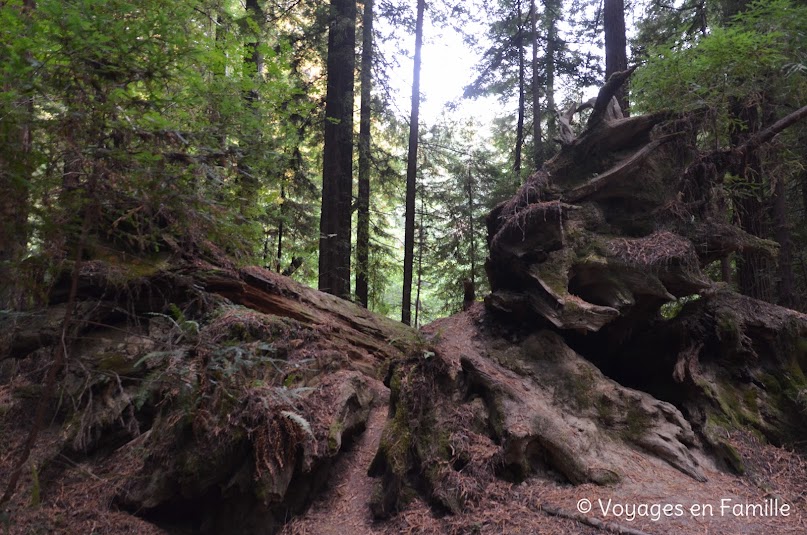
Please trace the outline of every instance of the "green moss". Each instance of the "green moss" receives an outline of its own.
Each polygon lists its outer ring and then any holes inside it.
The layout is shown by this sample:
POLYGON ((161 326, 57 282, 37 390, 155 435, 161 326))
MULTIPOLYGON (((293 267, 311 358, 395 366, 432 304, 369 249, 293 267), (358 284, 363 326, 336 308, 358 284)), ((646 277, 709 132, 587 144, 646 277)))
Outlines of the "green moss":
POLYGON ((341 439, 344 428, 343 422, 339 420, 335 420, 331 425, 329 429, 328 440, 328 447, 330 453, 336 453, 341 447, 341 439))
POLYGON ((591 385, 595 384, 594 372, 589 367, 579 367, 577 373, 571 374, 567 376, 569 391, 578 409, 584 410, 589 408, 594 404, 593 393, 591 385))
POLYGON ((792 382, 802 387, 807 386, 807 379, 797 358, 791 358, 788 362, 786 366, 786 372, 792 382))
POLYGON ((649 415, 639 407, 632 405, 627 409, 626 420, 626 426, 623 432, 625 438, 631 441, 637 440, 644 435, 651 425, 651 419, 649 415))
POLYGON ((723 438, 728 431, 736 427, 722 415, 709 412, 702 429, 702 432, 706 440, 713 449, 716 455, 738 474, 743 474, 745 471, 745 466, 741 456, 734 447, 723 438))
POLYGON ((384 433, 381 446, 384 449, 388 463, 392 472, 399 476, 403 477, 407 470, 409 450, 412 439, 411 431, 408 424, 407 411, 399 405, 392 420, 389 425, 387 432, 384 433))
POLYGON ((296 373, 290 373, 283 381, 283 386, 289 388, 302 381, 303 379, 301 375, 296 373))
POLYGON ((120 284, 124 284, 132 280, 151 277, 169 267, 170 253, 159 253, 148 256, 135 256, 107 248, 100 248, 93 253, 94 257, 107 263, 110 269, 108 275, 111 281, 120 284))
POLYGON ((38 507, 41 502, 41 487, 39 473, 36 465, 32 463, 31 468, 31 476, 32 480, 31 497, 30 503, 32 507, 38 507))
POLYGON ((796 355, 799 363, 803 365, 807 359, 807 338, 801 337, 797 337, 795 343, 796 355))
POLYGON ((759 402, 757 390, 753 387, 750 387, 745 390, 743 395, 744 399, 745 407, 755 413, 759 413, 759 402))
POLYGON ((129 375, 135 372, 134 364, 130 359, 123 355, 115 353, 100 355, 97 364, 97 368, 101 371, 113 372, 119 375, 129 375))
POLYGON ((565 296, 569 292, 567 291, 569 280, 568 273, 573 264, 574 256, 574 252, 569 249, 563 249, 550 253, 546 261, 538 265, 532 266, 531 271, 540 278, 543 283, 553 292, 559 296, 565 296))
POLYGON ((778 379, 774 376, 770 374, 765 372, 760 373, 756 374, 755 378, 761 383, 763 384, 767 393, 773 396, 779 396, 782 392, 782 387, 778 379))
POLYGON ((739 452, 730 444, 724 440, 719 440, 717 450, 721 457, 737 474, 745 474, 745 464, 739 452))
POLYGON ((720 340, 726 342, 734 341, 739 342, 741 333, 737 318, 731 313, 726 310, 721 308, 717 312, 715 317, 717 329, 717 334, 720 340))
POLYGON ((613 424, 614 420, 614 406, 610 399, 604 394, 599 396, 595 402, 595 408, 597 412, 598 418, 600 421, 607 425, 613 424))
POLYGON ((390 390, 392 394, 396 396, 396 397, 400 395, 402 383, 401 371, 400 369, 396 369, 393 374, 390 380, 390 390))
POLYGON ((695 377, 694 381, 701 389, 704 395, 711 399, 719 409, 722 416, 732 427, 736 427, 736 422, 734 418, 735 412, 722 394, 717 386, 705 379, 700 377, 695 377))

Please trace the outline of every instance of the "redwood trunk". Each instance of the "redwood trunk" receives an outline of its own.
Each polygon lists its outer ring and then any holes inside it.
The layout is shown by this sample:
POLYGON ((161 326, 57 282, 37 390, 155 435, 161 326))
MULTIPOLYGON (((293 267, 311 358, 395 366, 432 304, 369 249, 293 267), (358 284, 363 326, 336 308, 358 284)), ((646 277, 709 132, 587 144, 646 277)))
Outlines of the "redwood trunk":
POLYGON ((365 0, 363 17, 361 69, 361 90, 358 177, 356 259, 356 280, 355 291, 358 302, 366 308, 368 306, 369 288, 368 278, 369 272, 369 216, 370 182, 371 113, 371 104, 373 41, 372 37, 373 25, 373 0, 365 0))
POLYGON ((524 75, 525 63, 523 43, 523 16, 521 0, 518 0, 517 7, 518 25, 516 43, 518 50, 519 69, 518 76, 518 92, 519 98, 518 105, 514 168, 514 172, 516 187, 521 184, 522 153, 524 134, 525 96, 525 79, 524 75))
POLYGON ((346 298, 349 293, 350 267, 350 246, 353 159, 352 151, 355 50, 355 20, 357 12, 355 0, 332 0, 328 48, 327 70, 328 74, 324 131, 322 206, 320 228, 319 290, 346 298))
MULTIPOLYGON (((615 72, 627 70, 626 39, 624 12, 624 0, 604 0, 604 32, 605 36, 606 80, 615 72)), ((615 95, 622 111, 627 117, 628 102, 624 84, 615 95)))

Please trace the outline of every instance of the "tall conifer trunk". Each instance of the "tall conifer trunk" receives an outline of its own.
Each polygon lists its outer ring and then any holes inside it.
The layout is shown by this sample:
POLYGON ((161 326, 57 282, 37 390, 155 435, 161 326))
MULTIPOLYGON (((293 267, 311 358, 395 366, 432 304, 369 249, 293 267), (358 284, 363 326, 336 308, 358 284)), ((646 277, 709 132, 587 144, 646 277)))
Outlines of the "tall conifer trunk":
MULTIPOLYGON (((555 57, 558 38, 557 23, 560 13, 561 6, 559 0, 545 0, 544 22, 547 42, 546 46, 545 57, 546 108, 548 112, 547 138, 551 141, 556 137, 557 131, 555 115, 556 107, 554 93, 555 57)), ((544 157, 550 156, 545 153, 544 157)))
POLYGON ((541 169, 544 159, 544 149, 542 137, 540 97, 540 70, 539 57, 537 13, 536 0, 531 0, 531 11, 532 55, 532 78, 531 85, 533 108, 533 149, 534 169, 541 169))
POLYGON ((524 134, 525 96, 525 78, 524 73, 525 67, 525 63, 523 41, 523 13, 521 0, 518 0, 517 5, 517 25, 518 23, 516 44, 518 48, 519 71, 518 76, 518 93, 519 97, 518 106, 517 125, 515 151, 514 166, 514 172, 516 185, 520 187, 521 181, 522 153, 524 134))
MULTIPOLYGON (((604 23, 606 70, 605 74, 606 80, 615 72, 627 70, 626 39, 626 34, 624 14, 624 0, 604 0, 604 23)), ((615 96, 624 115, 628 116, 628 102, 624 84, 617 92, 615 96)))
POLYGON ((368 304, 369 288, 368 278, 369 272, 369 217, 370 183, 371 117, 372 62, 373 54, 373 0, 364 0, 361 67, 360 76, 361 90, 358 175, 356 258, 357 263, 355 291, 358 302, 366 308, 368 304))
POLYGON ((355 51, 355 22, 357 11, 355 0, 331 0, 331 14, 329 30, 327 68, 327 84, 324 131, 322 207, 321 211, 320 230, 319 289, 342 297, 348 297, 350 276, 352 180, 353 166, 353 119, 355 51))
POLYGON ((402 322, 409 325, 411 320, 411 301, 414 255, 415 211, 418 138, 419 127, 420 79, 421 55, 425 0, 418 0, 417 7, 416 32, 412 92, 408 158, 407 167, 405 217, 404 266, 402 300, 402 322))
POLYGON ((774 186, 773 208, 774 232, 775 238, 779 245, 778 267, 779 271, 778 296, 778 304, 791 308, 796 308, 800 305, 795 288, 795 280, 792 267, 793 256, 792 251, 793 246, 790 229, 787 219, 786 192, 783 177, 778 177, 774 186))
MULTIPOLYGON (((730 170, 746 184, 748 194, 735 199, 736 215, 740 228, 753 236, 766 237, 766 207, 763 198, 765 188, 762 172, 762 164, 757 150, 752 150, 744 159, 740 167, 730 170)), ((749 250, 740 252, 737 273, 738 288, 740 292, 751 297, 770 302, 774 301, 773 283, 770 276, 772 269, 770 261, 766 255, 758 251, 749 250)), ((738 146, 750 136, 759 131, 765 126, 756 102, 747 103, 735 98, 730 103, 730 115, 734 121, 730 129, 730 141, 732 146, 738 146)))

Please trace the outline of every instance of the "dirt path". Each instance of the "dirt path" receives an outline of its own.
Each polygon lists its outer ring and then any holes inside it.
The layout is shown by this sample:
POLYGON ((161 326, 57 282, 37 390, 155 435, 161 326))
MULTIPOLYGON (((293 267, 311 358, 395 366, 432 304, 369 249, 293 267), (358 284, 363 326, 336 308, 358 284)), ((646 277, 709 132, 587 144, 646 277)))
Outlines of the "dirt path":
POLYGON ((374 527, 368 504, 376 480, 366 474, 377 450, 384 425, 387 418, 389 390, 380 385, 376 403, 369 415, 366 429, 349 450, 338 458, 328 479, 335 484, 327 488, 321 497, 315 501, 304 515, 288 523, 280 535, 362 535, 383 533, 382 527, 374 527))

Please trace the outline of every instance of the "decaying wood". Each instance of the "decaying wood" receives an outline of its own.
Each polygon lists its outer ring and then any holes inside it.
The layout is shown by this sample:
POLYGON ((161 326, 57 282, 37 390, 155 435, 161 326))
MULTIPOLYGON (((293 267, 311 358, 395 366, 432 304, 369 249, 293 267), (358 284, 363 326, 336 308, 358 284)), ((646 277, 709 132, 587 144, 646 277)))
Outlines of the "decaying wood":
MULTIPOLYGON (((491 289, 482 312, 471 307, 462 319, 440 320, 428 329, 436 335, 432 358, 399 365, 390 379, 395 418, 386 428, 374 465, 382 490, 372 508, 380 518, 392 514, 412 491, 453 512, 461 511, 493 477, 518 480, 534 476, 574 483, 614 484, 635 469, 625 463, 629 451, 663 461, 697 482, 704 482, 703 456, 726 470, 742 471, 742 461, 725 438, 730 431, 750 427, 776 444, 800 442, 807 438, 804 406, 807 316, 737 295, 710 280, 703 268, 735 251, 754 250, 775 253, 777 244, 750 235, 726 222, 713 193, 725 174, 749 152, 807 114, 801 109, 735 149, 701 155, 695 146, 698 118, 667 113, 622 118, 608 107, 615 91, 633 71, 616 73, 601 90, 585 130, 575 138, 570 121, 585 105, 573 105, 560 115, 562 149, 525 183, 514 197, 495 208, 487 217, 489 256, 485 265, 491 289), (491 452, 486 465, 460 470, 473 451, 491 452), (473 343, 457 342, 469 336, 455 325, 475 319, 473 343), (519 334, 506 338, 499 333, 516 323, 519 334)), ((566 516, 604 530, 604 521, 570 513, 566 516)), ((641 533, 624 526, 611 526, 618 533, 641 533)))
MULTIPOLYGON (((614 72, 600 90, 594 104, 592 113, 587 124, 589 130, 595 128, 598 124, 604 120, 613 120, 622 117, 621 109, 619 112, 611 111, 610 116, 608 112, 613 109, 612 101, 618 91, 632 74, 638 66, 634 66, 624 71, 614 72)), ((616 110, 620 109, 617 103, 616 110)))
POLYGON ((336 297, 315 291, 278 274, 256 267, 237 270, 196 263, 166 264, 149 271, 92 259, 74 264, 73 276, 56 284, 52 309, 0 316, 0 329, 8 334, 9 352, 0 363, 0 380, 6 381, 9 370, 16 370, 15 385, 41 394, 44 408, 52 414, 56 400, 65 400, 53 420, 65 419, 63 429, 55 435, 53 454, 83 459, 111 454, 137 457, 133 468, 119 475, 110 498, 115 507, 150 519, 184 510, 180 524, 191 526, 205 524, 207 532, 273 533, 291 514, 300 513, 317 494, 333 463, 351 437, 365 430, 371 407, 386 400, 380 379, 391 362, 401 360, 420 343, 414 330, 336 297), (50 367, 45 389, 39 388, 42 355, 70 350, 71 359, 50 367), (61 284, 69 284, 67 303, 63 302, 61 284))

